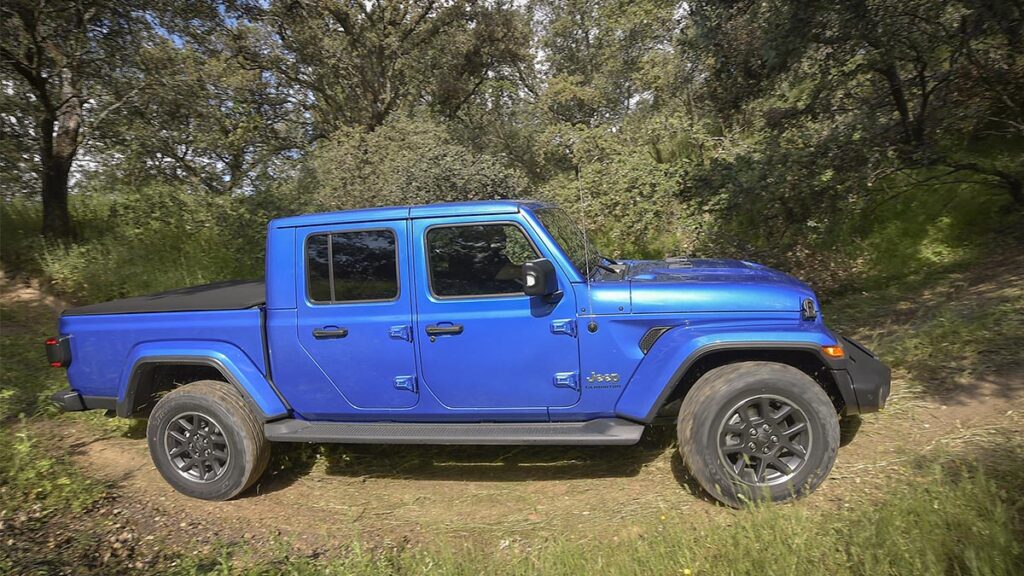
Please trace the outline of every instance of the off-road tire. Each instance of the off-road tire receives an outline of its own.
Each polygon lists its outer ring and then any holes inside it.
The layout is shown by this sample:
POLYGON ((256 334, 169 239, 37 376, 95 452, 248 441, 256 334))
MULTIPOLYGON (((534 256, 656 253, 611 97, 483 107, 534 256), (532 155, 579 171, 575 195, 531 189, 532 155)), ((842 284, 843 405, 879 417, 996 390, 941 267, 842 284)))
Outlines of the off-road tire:
MULTIPOLYGON (((233 386, 224 382, 208 380, 194 382, 174 389, 159 400, 149 417, 147 435, 151 458, 164 479, 179 492, 192 497, 207 500, 227 500, 236 496, 254 483, 266 469, 270 455, 270 444, 264 436, 262 423, 233 386), (168 447, 168 428, 174 426, 183 429, 197 415, 206 418, 207 429, 216 427, 222 432, 217 441, 226 443, 227 450, 221 450, 228 455, 225 463, 214 476, 212 463, 209 467, 210 479, 203 481, 186 476, 199 473, 196 468, 180 473, 168 447)), ((184 456, 175 456, 181 458, 189 457, 192 451, 186 451, 184 456)))
MULTIPOLYGON (((680 453, 691 474, 710 495, 729 506, 738 507, 750 502, 778 502, 800 497, 813 491, 827 476, 833 467, 840 442, 838 417, 834 406, 821 386, 806 374, 791 366, 769 362, 739 362, 710 370, 696 382, 686 396, 678 416, 677 429, 680 453), (809 446, 802 464, 796 467, 790 478, 774 484, 743 481, 727 467, 727 457, 720 445, 725 426, 747 428, 736 424, 742 421, 734 409, 750 399, 771 398, 773 403, 785 402, 801 411, 809 431, 809 446)), ((739 433, 745 436, 763 424, 755 415, 751 429, 739 433)), ((746 440, 768 444, 769 440, 763 437, 741 436, 746 440)), ((745 462, 754 462, 758 457, 750 456, 745 462)))

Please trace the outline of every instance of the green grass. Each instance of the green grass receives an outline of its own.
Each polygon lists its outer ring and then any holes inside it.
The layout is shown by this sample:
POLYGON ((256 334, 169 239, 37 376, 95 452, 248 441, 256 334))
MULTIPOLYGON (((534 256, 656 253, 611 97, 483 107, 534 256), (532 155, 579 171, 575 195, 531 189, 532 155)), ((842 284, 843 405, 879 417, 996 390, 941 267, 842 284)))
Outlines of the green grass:
POLYGON ((825 303, 824 308, 827 324, 838 332, 849 335, 868 345, 908 380, 903 384, 919 393, 934 394, 969 393, 974 389, 963 385, 968 381, 980 377, 994 377, 1024 369, 1024 275, 1024 250, 1008 245, 997 258, 942 266, 903 280, 845 295, 825 303))
POLYGON ((0 539, 0 574, 53 574, 68 562, 78 560, 72 555, 63 558, 64 551, 57 552, 44 546, 47 541, 60 536, 62 522, 74 525, 77 543, 75 547, 82 552, 82 560, 88 556, 87 548, 94 546, 99 539, 89 532, 104 519, 90 515, 88 510, 103 498, 108 491, 105 485, 82 474, 66 456, 57 456, 42 448, 29 432, 24 424, 0 424, 0 539))
MULTIPOLYGON (((937 456, 901 464, 908 471, 878 484, 885 490, 849 507, 774 506, 731 512, 689 525, 644 518, 628 520, 631 535, 583 541, 570 535, 524 540, 512 537, 492 547, 439 539, 420 545, 341 543, 326 560, 295 555, 287 541, 272 550, 248 550, 225 543, 220 553, 202 556, 176 555, 180 562, 157 564, 153 571, 177 574, 334 574, 355 575, 416 574, 472 575, 579 574, 866 575, 942 574, 992 576, 1024 573, 1024 445, 1010 432, 999 439, 985 437, 937 456)), ((1024 285, 1010 279, 1024 267, 1020 248, 1006 249, 987 262, 984 250, 945 250, 948 225, 938 233, 920 224, 927 241, 913 261, 895 258, 853 290, 826 303, 828 324, 869 344, 906 377, 912 395, 949 394, 957 377, 997 373, 1021 366, 1024 343, 1024 285)), ((54 330, 52 311, 40 304, 17 304, 0 310, 0 521, 15 527, 16 546, 0 546, 0 573, 50 573, 65 565, 76 565, 81 573, 109 574, 122 566, 89 564, 103 529, 90 507, 110 493, 108 487, 81 474, 67 456, 55 455, 42 439, 30 436, 31 423, 53 418, 96 420, 106 432, 124 432, 132 423, 107 420, 97 414, 57 416, 45 401, 47 394, 66 385, 62 371, 46 369, 40 342, 54 330), (38 545, 62 522, 72 523, 76 543, 63 558, 38 545)), ((201 215, 212 209, 196 210, 198 223, 185 226, 174 212, 190 208, 192 199, 170 199, 152 205, 153 221, 138 211, 125 214, 106 202, 79 200, 88 208, 78 210, 82 241, 74 246, 45 245, 31 236, 37 215, 29 205, 7 205, 0 214, 0 256, 5 266, 47 279, 52 286, 80 300, 93 300, 211 280, 252 269, 262 255, 262 245, 251 246, 253 254, 237 257, 244 235, 201 215), (120 220, 114 233, 103 233, 103 222, 116 214, 120 220)))
POLYGON ((46 401, 46 395, 67 386, 64 371, 48 369, 43 344, 44 340, 57 330, 52 317, 41 305, 6 305, 0 306, 0 369, 0 422, 8 421, 21 415, 33 415, 41 410, 53 414, 46 401))
MULTIPOLYGON (((1013 441, 996 459, 984 444, 970 446, 989 467, 962 460, 957 452, 949 452, 940 458, 909 464, 912 481, 892 480, 878 497, 839 512, 800 505, 763 507, 728 513, 714 522, 691 525, 647 519, 626 520, 634 525, 633 536, 582 541, 570 535, 542 540, 509 539, 496 546, 469 545, 440 538, 423 546, 346 544, 324 560, 295 555, 286 541, 274 549, 251 551, 225 544, 218 554, 185 557, 178 565, 160 564, 155 571, 176 574, 228 574, 233 573, 319 575, 436 574, 440 575, 679 574, 816 574, 954 574, 994 576, 1016 574, 1024 564, 1024 526, 1020 525, 1024 514, 1024 447, 1013 441)), ((102 529, 89 507, 105 494, 105 486, 80 474, 66 456, 54 456, 28 435, 25 425, 9 420, 0 439, 0 507, 7 523, 21 515, 29 516, 23 535, 46 534, 52 522, 72 518, 80 534, 72 554, 60 562, 85 563, 102 529)), ((3 370, 5 387, 17 384, 16 402, 6 408, 47 418, 51 415, 38 407, 46 391, 62 384, 61 373, 42 367, 35 337, 45 329, 51 313, 41 306, 5 309, 5 325, 16 329, 4 336, 3 370)), ((0 568, 14 573, 37 567, 41 574, 57 565, 48 551, 21 545, 17 555, 0 556, 0 568)), ((934 338, 960 338, 959 332, 939 331, 934 338)), ((111 570, 111 565, 95 567, 93 574, 111 570)))
POLYGON ((52 456, 41 450, 24 426, 5 426, 0 437, 0 454, 5 455, 0 460, 0 509, 8 512, 14 510, 31 510, 35 513, 70 510, 81 510, 98 499, 104 492, 102 485, 84 476, 65 458, 52 456))
POLYGON ((257 210, 247 210, 245 201, 196 196, 167 186, 151 186, 122 197, 107 195, 80 195, 70 198, 78 237, 74 242, 60 243, 45 240, 36 232, 41 218, 40 205, 26 201, 7 202, 0 206, 0 262, 8 273, 21 273, 44 280, 51 292, 78 303, 96 302, 232 278, 255 278, 263 275, 264 237, 268 216, 257 210))
POLYGON ((1000 482, 975 465, 928 469, 912 484, 895 487, 876 502, 838 514, 794 506, 772 506, 735 512, 726 522, 695 528, 683 524, 665 523, 643 526, 632 539, 620 541, 577 541, 570 537, 529 544, 514 541, 489 549, 442 542, 423 547, 393 547, 373 549, 353 543, 336 559, 320 560, 290 556, 285 544, 268 559, 226 550, 218 556, 195 560, 176 569, 178 574, 228 574, 240 571, 251 574, 342 575, 430 574, 447 575, 605 574, 610 575, 658 574, 785 575, 912 575, 953 574, 994 576, 1017 574, 1024 565, 1020 520, 1022 510, 1019 491, 1011 494, 1006 488, 1024 480, 1024 467, 1000 471, 1000 482))

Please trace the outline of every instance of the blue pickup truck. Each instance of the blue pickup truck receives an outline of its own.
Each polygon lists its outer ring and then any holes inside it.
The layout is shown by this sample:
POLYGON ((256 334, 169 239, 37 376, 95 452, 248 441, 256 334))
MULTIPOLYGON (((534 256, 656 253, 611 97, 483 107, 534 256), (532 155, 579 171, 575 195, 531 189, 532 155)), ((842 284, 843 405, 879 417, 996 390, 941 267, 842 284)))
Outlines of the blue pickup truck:
POLYGON ((882 408, 889 392, 890 370, 862 345, 827 330, 814 291, 791 276, 751 262, 718 259, 616 260, 601 255, 562 209, 541 202, 491 201, 357 210, 275 219, 268 228, 265 281, 219 283, 68 309, 60 317, 59 334, 45 343, 50 364, 66 368, 70 387, 52 398, 64 410, 105 409, 121 417, 148 417, 148 446, 157 469, 176 490, 199 499, 229 500, 253 484, 266 468, 272 442, 573 445, 634 444, 649 424, 676 423, 680 450, 690 472, 713 497, 733 506, 748 500, 786 500, 812 491, 831 471, 840 441, 839 419, 882 408))

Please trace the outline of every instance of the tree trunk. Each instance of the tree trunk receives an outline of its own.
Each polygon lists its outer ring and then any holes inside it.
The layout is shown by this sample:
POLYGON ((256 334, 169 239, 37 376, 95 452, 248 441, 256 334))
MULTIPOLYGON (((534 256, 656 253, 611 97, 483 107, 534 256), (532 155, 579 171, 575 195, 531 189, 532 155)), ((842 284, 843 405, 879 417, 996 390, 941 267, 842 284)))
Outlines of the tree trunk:
POLYGON ((44 163, 42 179, 43 183, 42 196, 43 212, 42 233, 46 238, 62 240, 72 238, 73 232, 68 206, 68 184, 71 162, 50 158, 49 162, 44 163))
POLYGON ((1008 191, 1016 208, 1024 210, 1024 183, 1018 178, 1011 178, 1007 183, 1008 191))
POLYGON ((74 232, 68 208, 68 192, 69 176, 73 161, 77 153, 82 121, 82 100, 74 78, 68 70, 62 70, 62 93, 63 105, 53 114, 48 112, 39 123, 41 153, 43 214, 42 233, 45 238, 62 240, 72 238, 74 232))

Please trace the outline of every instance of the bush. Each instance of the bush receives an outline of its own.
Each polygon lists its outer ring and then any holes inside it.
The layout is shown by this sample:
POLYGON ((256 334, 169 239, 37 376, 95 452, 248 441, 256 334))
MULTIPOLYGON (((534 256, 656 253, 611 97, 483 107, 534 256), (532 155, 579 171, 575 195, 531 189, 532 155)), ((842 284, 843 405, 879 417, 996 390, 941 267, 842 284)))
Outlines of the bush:
POLYGON ((657 163, 646 148, 633 145, 618 135, 608 133, 602 129, 587 130, 574 129, 561 137, 575 139, 575 152, 581 163, 579 177, 570 172, 552 178, 541 189, 541 197, 555 202, 573 214, 579 225, 585 226, 591 238, 607 256, 627 258, 659 258, 693 254, 695 236, 693 222, 689 209, 676 198, 679 172, 673 166, 657 163))
POLYGON ((67 460, 54 458, 39 450, 27 432, 6 427, 0 428, 0 454, 5 454, 0 460, 0 510, 27 510, 32 509, 46 511, 55 510, 62 511, 66 508, 80 510, 100 497, 103 492, 102 486, 84 476, 67 460))
POLYGON ((525 175, 503 165, 498 159, 477 153, 455 142, 443 127, 424 118, 394 118, 372 132, 356 128, 343 128, 326 141, 319 143, 305 164, 295 184, 295 192, 302 201, 302 211, 323 210, 339 210, 364 207, 523 197, 530 193, 525 175))
POLYGON ((40 229, 41 217, 41 207, 38 203, 21 200, 15 200, 0 204, 0 260, 7 271, 38 273, 38 253, 41 240, 40 229))
POLYGON ((192 193, 183 188, 160 184, 150 184, 137 189, 112 189, 99 194, 88 191, 71 197, 71 208, 75 217, 78 239, 71 243, 44 242, 38 234, 29 231, 38 226, 39 208, 27 202, 5 205, 3 211, 4 232, 2 261, 5 268, 40 274, 58 294, 79 302, 99 301, 233 278, 262 277, 266 220, 261 211, 252 209, 248 198, 224 198, 192 193))

